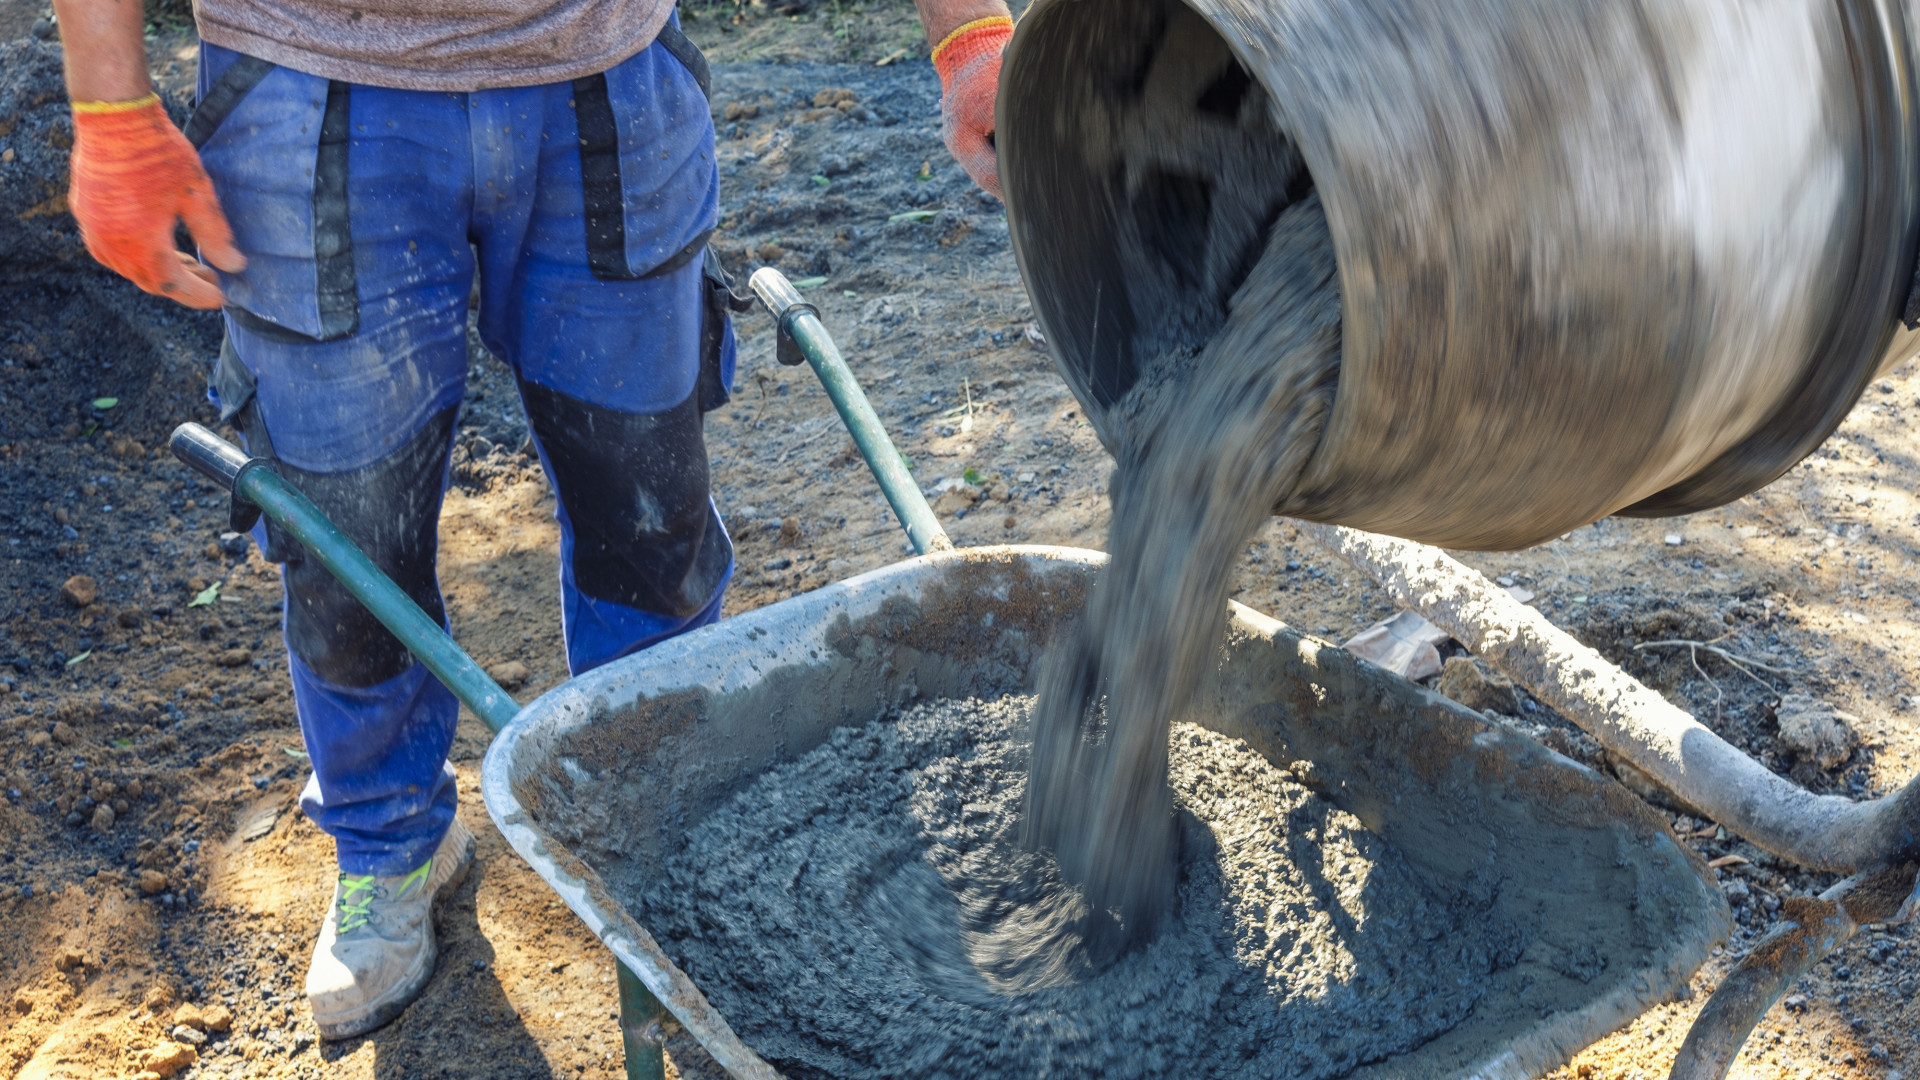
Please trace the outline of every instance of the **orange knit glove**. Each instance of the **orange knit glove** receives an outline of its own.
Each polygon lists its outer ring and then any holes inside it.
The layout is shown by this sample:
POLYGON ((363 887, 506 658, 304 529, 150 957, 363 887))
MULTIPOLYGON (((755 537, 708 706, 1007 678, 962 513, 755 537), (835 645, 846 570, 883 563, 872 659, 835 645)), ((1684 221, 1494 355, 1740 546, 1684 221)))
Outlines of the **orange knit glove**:
POLYGON ((944 141, 954 157, 981 188, 998 198, 1002 196, 993 137, 995 129, 995 102, 1003 52, 1012 34, 1012 20, 1004 15, 970 21, 951 32, 932 52, 932 61, 943 83, 941 106, 944 141))
POLYGON ((168 118, 155 94, 149 94, 132 102, 72 102, 74 131, 69 202, 88 250, 96 259, 144 289, 193 308, 216 309, 224 302, 216 274, 174 245, 175 222, 183 219, 211 263, 232 273, 245 266, 196 150, 168 118))

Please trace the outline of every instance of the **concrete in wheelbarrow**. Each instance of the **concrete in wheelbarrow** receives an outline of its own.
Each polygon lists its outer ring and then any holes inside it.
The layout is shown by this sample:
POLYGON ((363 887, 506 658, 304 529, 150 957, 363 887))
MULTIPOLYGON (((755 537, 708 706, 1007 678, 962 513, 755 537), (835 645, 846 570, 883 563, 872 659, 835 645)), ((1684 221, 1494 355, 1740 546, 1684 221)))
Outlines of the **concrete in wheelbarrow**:
MULTIPOLYGON (((1102 554, 1066 548, 1004 547, 945 552, 906 561, 692 633, 562 685, 527 707, 488 750, 481 781, 489 811, 510 843, 724 1068, 739 1078, 781 1075, 754 1052, 621 904, 700 819, 769 766, 813 749, 837 726, 863 722, 914 698, 994 695, 1031 689, 1038 660, 1053 630, 1077 615, 1102 554)), ((1499 915, 1534 928, 1536 936, 1519 961, 1520 977, 1500 980, 1465 1022, 1434 1041, 1351 1074, 1366 1078, 1535 1077, 1682 988, 1730 926, 1728 910, 1705 868, 1656 815, 1617 784, 1433 693, 1236 604, 1224 662, 1191 719, 1242 740, 1276 763, 1310 762, 1310 783, 1442 884, 1497 879, 1499 915), (1609 962, 1599 973, 1569 970, 1562 958, 1599 949, 1609 962)))

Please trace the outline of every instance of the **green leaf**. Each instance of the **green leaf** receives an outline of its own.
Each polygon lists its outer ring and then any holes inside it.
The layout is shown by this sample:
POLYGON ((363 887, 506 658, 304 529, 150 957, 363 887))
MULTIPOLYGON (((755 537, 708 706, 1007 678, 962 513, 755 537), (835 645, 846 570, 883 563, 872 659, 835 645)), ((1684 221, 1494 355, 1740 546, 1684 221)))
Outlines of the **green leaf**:
POLYGON ((859 294, 854 290, 847 289, 849 290, 842 290, 843 297, 848 298, 857 298, 859 294))
POLYGON ((134 746, 132 738, 122 737, 118 737, 110 740, 110 745, 115 748, 124 749, 134 746))
POLYGON ((969 485, 980 486, 986 482, 986 478, 974 469, 970 467, 964 470, 963 475, 963 481, 969 485))
POLYGON ((188 606, 193 607, 208 606, 214 603, 219 597, 221 583, 216 581, 196 594, 188 606))
POLYGON ((901 212, 888 217, 888 223, 913 222, 923 222, 936 216, 937 211, 924 209, 901 212))
POLYGON ((90 649, 67 660, 64 665, 69 669, 84 661, 93 654, 93 650, 90 649))
POLYGON ((304 751, 282 746, 281 751, 291 757, 304 760, 308 759, 309 755, 304 751))
POLYGON ((905 467, 911 474, 917 467, 916 463, 911 459, 901 455, 901 459, 905 467))
POLYGON ((930 161, 925 161, 913 178, 916 182, 927 182, 931 180, 930 161))
POLYGON ((99 429, 99 425, 95 424, 90 424, 85 430, 81 432, 80 438, 86 438, 90 436, 99 429))
POLYGON ((821 189, 825 189, 831 186, 832 181, 825 175, 816 174, 811 177, 812 182, 821 189))
POLYGON ((798 289, 808 289, 818 287, 825 284, 828 279, 824 276, 814 276, 796 280, 791 283, 798 289))
POLYGON ((120 401, 117 397, 106 396, 95 398, 91 403, 92 407, 99 410, 106 410, 114 408, 120 401))

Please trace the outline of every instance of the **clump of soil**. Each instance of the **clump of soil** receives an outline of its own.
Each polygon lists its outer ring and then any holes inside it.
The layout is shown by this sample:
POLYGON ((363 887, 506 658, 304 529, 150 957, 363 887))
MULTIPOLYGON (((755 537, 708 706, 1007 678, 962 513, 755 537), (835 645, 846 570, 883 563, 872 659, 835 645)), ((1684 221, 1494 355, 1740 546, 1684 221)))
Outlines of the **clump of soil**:
POLYGON ((764 774, 696 826, 643 896, 630 897, 657 938, 753 1046, 790 1076, 855 1078, 908 1076, 1085 1077, 1332 1077, 1422 1043, 1462 1022, 1481 995, 1487 974, 1518 957, 1526 937, 1490 919, 1473 900, 1440 893, 1380 839, 1238 741, 1188 724, 1173 730, 1170 776, 1184 835, 1176 913, 1153 940, 1104 969, 1069 963, 1036 973, 1007 939, 1038 931, 1085 901, 1049 859, 1026 855, 1019 844, 1028 697, 935 702, 856 728, 840 728, 818 749, 764 774))

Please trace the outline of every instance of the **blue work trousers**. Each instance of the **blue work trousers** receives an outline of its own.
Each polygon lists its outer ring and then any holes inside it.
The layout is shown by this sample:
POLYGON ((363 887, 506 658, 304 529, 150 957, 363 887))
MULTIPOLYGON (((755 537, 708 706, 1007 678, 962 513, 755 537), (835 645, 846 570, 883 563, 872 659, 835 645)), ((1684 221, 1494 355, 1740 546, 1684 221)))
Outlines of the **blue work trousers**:
MULTIPOLYGON (((535 447, 558 496, 564 631, 570 671, 576 674, 717 618, 733 552, 709 495, 700 414, 722 403, 732 379, 733 339, 704 242, 718 216, 713 127, 705 94, 684 59, 657 43, 601 75, 550 85, 449 94, 343 84, 203 44, 198 108, 189 125, 248 266, 223 278, 228 336, 213 377, 213 396, 257 456, 268 456, 429 612, 446 621, 433 569, 437 521, 466 374, 469 297, 478 276, 480 340, 516 372, 535 447)), ((405 874, 431 856, 455 813, 455 782, 446 758, 455 732, 456 700, 287 537, 264 525, 255 538, 284 568, 287 638, 296 705, 313 770, 302 808, 335 841, 343 872, 405 874)))

